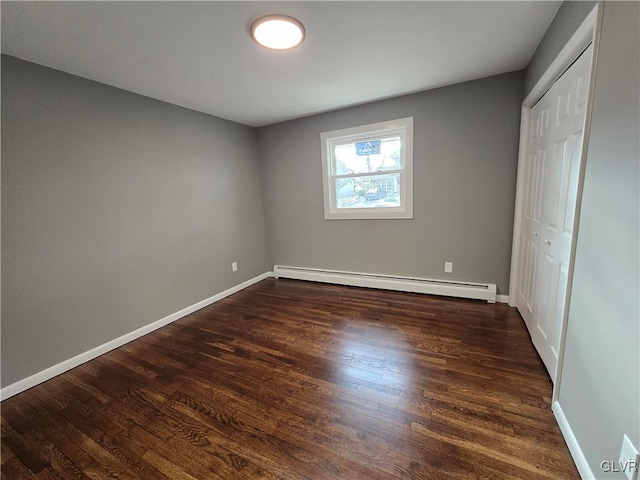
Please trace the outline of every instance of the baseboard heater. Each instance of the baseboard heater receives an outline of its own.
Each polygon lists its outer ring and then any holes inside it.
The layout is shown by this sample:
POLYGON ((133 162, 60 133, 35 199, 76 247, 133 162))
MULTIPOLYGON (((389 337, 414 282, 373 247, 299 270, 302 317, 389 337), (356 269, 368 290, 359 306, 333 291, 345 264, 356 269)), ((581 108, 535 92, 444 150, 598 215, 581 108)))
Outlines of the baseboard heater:
POLYGON ((495 284, 486 284, 439 280, 399 276, 308 268, 274 265, 274 278, 284 278, 354 286, 419 293, 485 300, 490 303, 495 303, 497 296, 497 288, 495 284))

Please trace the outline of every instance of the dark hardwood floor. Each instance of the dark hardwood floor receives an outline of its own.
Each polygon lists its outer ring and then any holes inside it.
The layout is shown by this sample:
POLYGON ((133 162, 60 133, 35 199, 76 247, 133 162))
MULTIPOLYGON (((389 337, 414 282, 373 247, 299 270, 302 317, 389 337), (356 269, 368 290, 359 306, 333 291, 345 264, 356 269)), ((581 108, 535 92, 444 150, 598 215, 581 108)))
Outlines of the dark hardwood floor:
POLYGON ((517 312, 505 305, 490 305, 482 302, 282 280, 269 279, 1 403, 2 428, 2 479, 277 479, 455 479, 460 478, 573 479, 579 477, 550 409, 552 385, 517 312))

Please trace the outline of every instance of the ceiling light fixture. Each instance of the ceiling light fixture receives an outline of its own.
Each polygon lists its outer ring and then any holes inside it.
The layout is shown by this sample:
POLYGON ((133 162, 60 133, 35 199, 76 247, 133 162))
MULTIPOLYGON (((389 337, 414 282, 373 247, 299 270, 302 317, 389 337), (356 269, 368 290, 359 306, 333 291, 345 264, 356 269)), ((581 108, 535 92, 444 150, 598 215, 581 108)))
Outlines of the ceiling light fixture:
POLYGON ((291 17, 283 15, 268 15, 259 18, 252 23, 250 31, 252 39, 260 45, 266 48, 277 50, 287 50, 298 46, 305 39, 305 29, 301 22, 291 17))

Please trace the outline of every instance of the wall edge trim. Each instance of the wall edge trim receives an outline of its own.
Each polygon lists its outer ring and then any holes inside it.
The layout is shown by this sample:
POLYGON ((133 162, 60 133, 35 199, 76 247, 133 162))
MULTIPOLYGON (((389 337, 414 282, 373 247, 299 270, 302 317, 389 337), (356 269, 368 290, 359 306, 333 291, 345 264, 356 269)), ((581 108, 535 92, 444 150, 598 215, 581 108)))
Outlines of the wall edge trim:
POLYGON ((553 405, 553 411, 561 432, 580 475, 583 480, 594 480, 596 477, 591 469, 585 456, 559 402, 555 401, 553 405))

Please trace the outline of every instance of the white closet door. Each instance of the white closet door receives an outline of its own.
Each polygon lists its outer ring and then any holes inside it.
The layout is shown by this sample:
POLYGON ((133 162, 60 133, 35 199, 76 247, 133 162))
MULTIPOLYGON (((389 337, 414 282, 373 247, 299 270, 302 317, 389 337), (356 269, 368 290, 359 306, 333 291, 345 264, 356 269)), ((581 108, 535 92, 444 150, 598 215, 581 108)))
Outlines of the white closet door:
POLYGON ((545 169, 549 139, 549 128, 550 110, 549 97, 545 95, 531 110, 525 176, 524 209, 522 219, 520 246, 520 261, 517 297, 517 307, 521 313, 530 332, 534 326, 536 309, 535 304, 537 275, 540 251, 543 207, 543 192, 545 169))
POLYGON ((530 130, 536 133, 535 139, 530 135, 526 180, 525 211, 523 215, 521 249, 517 301, 517 306, 524 318, 534 343, 553 381, 556 377, 566 298, 581 156, 589 86, 592 46, 589 46, 581 56, 554 84, 532 111, 530 130))

